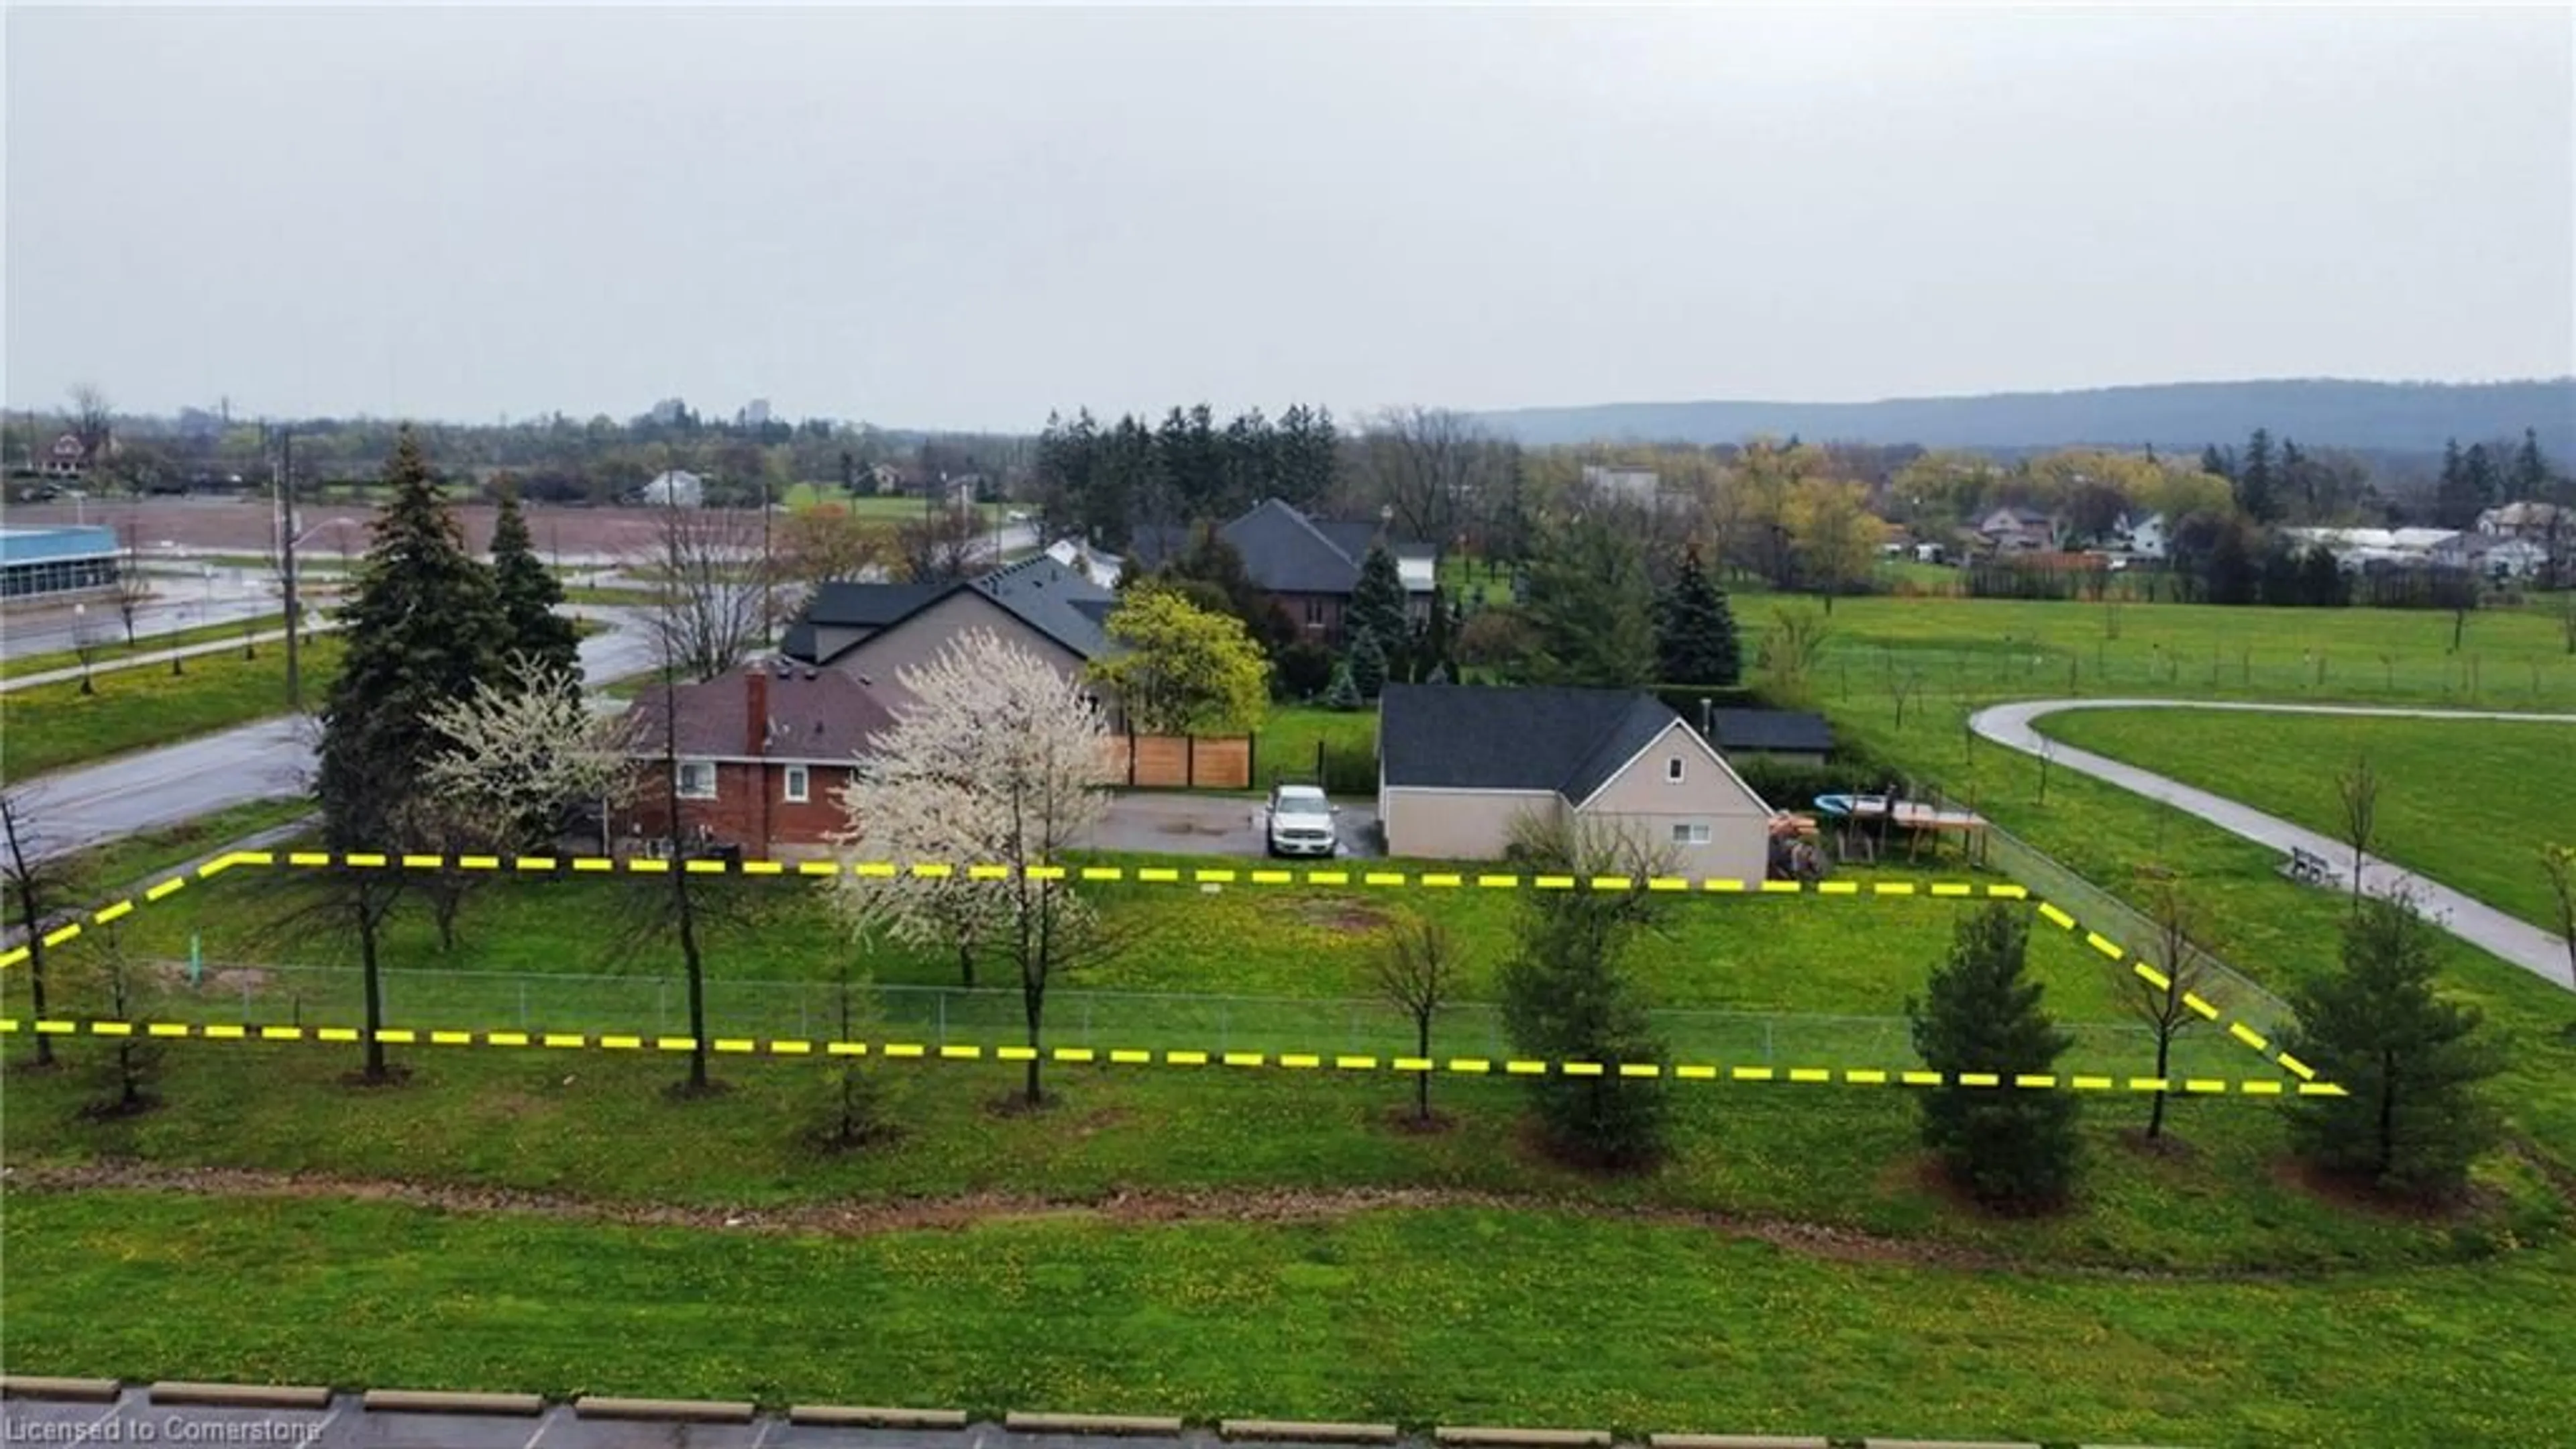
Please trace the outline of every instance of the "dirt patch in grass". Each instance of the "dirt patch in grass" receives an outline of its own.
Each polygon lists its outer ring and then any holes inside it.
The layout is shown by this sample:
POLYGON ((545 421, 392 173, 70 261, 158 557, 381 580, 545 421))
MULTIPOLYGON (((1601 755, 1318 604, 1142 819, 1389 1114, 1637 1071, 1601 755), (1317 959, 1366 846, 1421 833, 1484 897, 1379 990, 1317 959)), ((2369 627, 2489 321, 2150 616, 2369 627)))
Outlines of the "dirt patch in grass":
POLYGON ((2256 1281, 2300 1275, 2250 1270, 2181 1271, 2031 1264, 2025 1257, 1956 1245, 1886 1237, 1836 1225, 1677 1210, 1611 1207, 1596 1203, 1440 1189, 1378 1189, 1119 1193, 1092 1201, 1058 1201, 1004 1194, 754 1209, 607 1202, 534 1192, 230 1169, 190 1169, 127 1161, 13 1166, 8 1175, 13 1191, 72 1192, 97 1189, 183 1192, 208 1197, 270 1197, 388 1202, 452 1212, 525 1213, 563 1221, 843 1237, 963 1229, 994 1222, 1093 1218, 1129 1225, 1209 1222, 1272 1224, 1323 1221, 1366 1212, 1446 1209, 1570 1213, 1602 1220, 1689 1227, 1759 1241, 1813 1258, 2071 1278, 2170 1281, 2256 1281))
POLYGON ((1298 902, 1295 908, 1296 917, 1306 924, 1347 934, 1360 935, 1374 934, 1385 929, 1392 918, 1384 911, 1371 905, 1344 898, 1317 898, 1298 902))
POLYGON ((2436 1200, 2396 1195, 2357 1177, 2328 1172, 2303 1159, 2284 1156, 2271 1163, 2270 1174, 2277 1183, 2323 1201, 2339 1209, 2399 1221, 2429 1224, 2467 1224, 2485 1217, 2498 1205, 2499 1194, 2476 1187, 2453 1199, 2436 1200))

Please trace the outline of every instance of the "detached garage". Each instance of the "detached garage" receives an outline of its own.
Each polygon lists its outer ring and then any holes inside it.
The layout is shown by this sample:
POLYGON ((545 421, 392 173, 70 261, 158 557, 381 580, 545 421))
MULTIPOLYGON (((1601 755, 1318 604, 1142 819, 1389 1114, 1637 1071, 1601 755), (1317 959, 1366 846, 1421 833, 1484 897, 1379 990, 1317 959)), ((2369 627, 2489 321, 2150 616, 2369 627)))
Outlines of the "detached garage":
POLYGON ((1389 855, 1436 859, 1493 859, 1503 855, 1515 821, 1524 814, 1574 815, 1606 821, 1674 859, 1678 869, 1695 876, 1758 880, 1767 874, 1770 808, 1699 733, 1653 696, 1631 691, 1390 684, 1380 700, 1379 809, 1389 855))

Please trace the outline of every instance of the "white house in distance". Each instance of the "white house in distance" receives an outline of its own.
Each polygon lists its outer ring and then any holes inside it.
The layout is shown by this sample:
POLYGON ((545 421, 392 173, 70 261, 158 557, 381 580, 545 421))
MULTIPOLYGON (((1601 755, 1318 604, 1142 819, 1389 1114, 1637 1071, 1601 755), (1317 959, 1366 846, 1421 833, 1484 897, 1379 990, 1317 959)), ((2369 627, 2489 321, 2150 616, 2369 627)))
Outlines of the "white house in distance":
POLYGON ((1768 872, 1771 809, 1704 737, 1653 696, 1635 691, 1391 684, 1380 701, 1378 809, 1389 855, 1455 860, 1500 858, 1522 816, 1598 820, 1673 861, 1675 869, 1691 876, 1759 882, 1768 872))
POLYGON ((1655 470, 1593 465, 1584 465, 1581 476, 1583 488, 1602 498, 1649 508, 1656 505, 1660 490, 1660 476, 1655 470))
POLYGON ((2134 519, 2124 512, 2114 525, 2112 540, 2115 552, 2132 560, 2161 562, 2169 558, 2170 542, 2165 516, 2157 513, 2134 519))
POLYGON ((2022 506, 2009 506, 1994 509, 1978 523, 1975 531, 1986 545, 1998 553, 2039 552, 2051 550, 2057 545, 2055 520, 2048 514, 2022 506))
POLYGON ((1046 556, 1065 568, 1081 575, 1098 588, 1114 589, 1124 565, 1123 558, 1093 548, 1077 539, 1068 537, 1050 544, 1045 550, 1046 556))
POLYGON ((639 495, 642 503, 655 506, 698 507, 703 504, 703 480, 696 474, 683 470, 668 470, 658 475, 644 486, 639 495))

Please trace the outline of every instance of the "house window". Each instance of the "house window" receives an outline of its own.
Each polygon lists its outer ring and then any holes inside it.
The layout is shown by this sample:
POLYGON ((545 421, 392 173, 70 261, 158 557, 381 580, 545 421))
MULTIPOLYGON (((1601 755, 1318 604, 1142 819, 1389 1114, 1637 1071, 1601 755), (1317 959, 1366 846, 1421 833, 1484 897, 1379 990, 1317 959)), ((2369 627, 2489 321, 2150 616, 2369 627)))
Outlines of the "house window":
POLYGON ((1309 628, 1320 628, 1324 622, 1323 601, 1317 597, 1309 597, 1304 601, 1305 623, 1309 628))
POLYGON ((1681 757, 1672 757, 1668 759, 1666 778, 1668 782, 1676 783, 1684 781, 1684 764, 1681 757))
POLYGON ((687 760, 678 763, 676 787, 678 796, 685 799, 710 800, 717 798, 717 771, 713 761, 687 760))
POLYGON ((784 799, 791 803, 806 803, 809 798, 809 770, 806 765, 786 765, 784 772, 784 799))
POLYGON ((1710 825, 1699 822, 1675 823, 1671 829, 1672 844, 1692 846, 1709 844, 1711 837, 1710 825))

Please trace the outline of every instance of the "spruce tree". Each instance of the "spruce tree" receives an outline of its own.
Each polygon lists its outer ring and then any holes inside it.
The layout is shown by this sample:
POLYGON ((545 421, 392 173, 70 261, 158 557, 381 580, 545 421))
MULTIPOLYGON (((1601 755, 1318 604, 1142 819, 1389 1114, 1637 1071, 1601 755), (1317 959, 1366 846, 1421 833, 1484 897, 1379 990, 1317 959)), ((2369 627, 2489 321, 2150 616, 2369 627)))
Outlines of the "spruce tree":
POLYGON ((1651 585, 1638 539, 1606 517, 1587 514, 1541 537, 1523 579, 1522 610, 1537 644, 1528 668, 1531 683, 1598 688, 1634 688, 1648 683, 1658 666, 1651 585))
POLYGON ((1354 639, 1348 662, 1349 671, 1363 700, 1374 701, 1379 697, 1387 680, 1387 659, 1374 634, 1362 630, 1354 639))
POLYGON ((1735 623, 1724 594, 1709 582, 1695 544, 1689 548, 1673 584, 1658 601, 1657 626, 1658 681, 1669 685, 1734 686, 1741 680, 1740 648, 1735 623))
POLYGON ((425 720, 432 706, 471 696, 476 684, 503 680, 505 627, 491 573, 469 555, 414 433, 405 426, 384 471, 392 494, 374 522, 370 549, 355 573, 354 588, 340 612, 344 658, 325 705, 316 784, 328 846, 335 851, 383 851, 393 820, 419 796, 419 772, 438 744, 425 720))
POLYGON ((2461 470, 2461 492, 2467 502, 2466 516, 2460 527, 2474 525, 2478 514, 2498 503, 2503 481, 2492 455, 2484 444, 2473 444, 2464 453, 2461 470))
POLYGON ((1444 682, 1451 676, 1458 622, 1449 599, 1444 592, 1435 589, 1423 628, 1418 633, 1412 653, 1415 664, 1425 682, 1444 682), (1430 677, 1436 674, 1440 678, 1436 681, 1430 677))
POLYGON ((505 660, 520 652, 531 656, 551 673, 567 673, 577 685, 579 674, 578 636, 570 619, 557 612, 564 600, 560 583, 537 556, 514 490, 502 494, 492 542, 492 577, 503 621, 500 653, 505 660))
POLYGON ((2500 1068, 2476 1007, 2444 1001, 2436 994, 2429 930, 2407 902, 2365 896, 2344 924, 2339 969, 2306 983, 2291 999, 2299 1024, 2284 1049, 2346 1092, 2344 1096, 2302 1096, 2290 1105, 2290 1139, 2297 1150, 2328 1172, 2359 1178, 2387 1191, 2423 1197, 2451 1196, 2464 1187, 2472 1162, 2498 1139, 2496 1119, 2476 1087, 2500 1068))
POLYGON ((2227 454, 2213 443, 2204 447, 2200 462, 2201 471, 2210 476, 2233 480, 2234 464, 2227 454))
MULTIPOLYGON (((1497 973, 1504 1023, 1515 1054, 1532 1059, 1599 1064, 1598 1076, 1553 1072, 1529 1079, 1537 1116, 1555 1151, 1578 1160, 1620 1169, 1648 1166, 1664 1153, 1668 1101, 1659 1078, 1632 1078, 1618 1072, 1621 1065, 1661 1063, 1667 1050, 1653 1030, 1651 1013, 1626 963, 1626 951, 1658 905, 1646 892, 1587 890, 1533 892, 1523 897, 1514 951, 1497 973)), ((1668 869, 1608 833, 1590 831, 1581 823, 1542 824, 1533 819, 1516 828, 1510 856, 1525 869, 1586 877, 1598 874, 1649 874, 1668 869)))
POLYGON ((2538 442, 2535 429, 2526 428, 2521 445, 2516 449, 2508 476, 2506 489, 2509 501, 2531 501, 2544 499, 2548 494, 2551 473, 2538 442))
POLYGON ((2073 1042, 2042 1008, 2043 988, 2026 970, 2027 915, 2000 903, 1960 920, 1949 958, 1931 973, 1926 1002, 1907 1001, 1914 1042, 1926 1068, 1943 1074, 1946 1084, 1922 1093, 1922 1137, 1953 1181, 1988 1207, 2033 1212, 2063 1201, 2072 1187, 2077 1161, 2077 1100, 2070 1092, 2013 1085, 2021 1075, 2054 1075, 2056 1061, 2073 1042), (1994 1085, 1963 1085, 1965 1074, 1993 1074, 1994 1085))
POLYGON ((1330 679, 1323 698, 1326 708, 1346 712, 1360 710, 1365 702, 1358 687, 1349 661, 1345 659, 1334 663, 1330 679))
POLYGON ((2271 439, 2266 429, 2256 428, 2249 438, 2241 469, 2235 480, 2237 501, 2241 510, 2257 523, 2271 523, 2279 514, 2271 439))
POLYGON ((1355 639, 1363 632, 1375 638, 1386 653, 1389 668, 1401 675, 1405 673, 1400 655, 1411 632, 1408 624, 1406 595, 1395 560, 1383 544, 1374 544, 1366 554, 1345 615, 1345 629, 1355 639))

